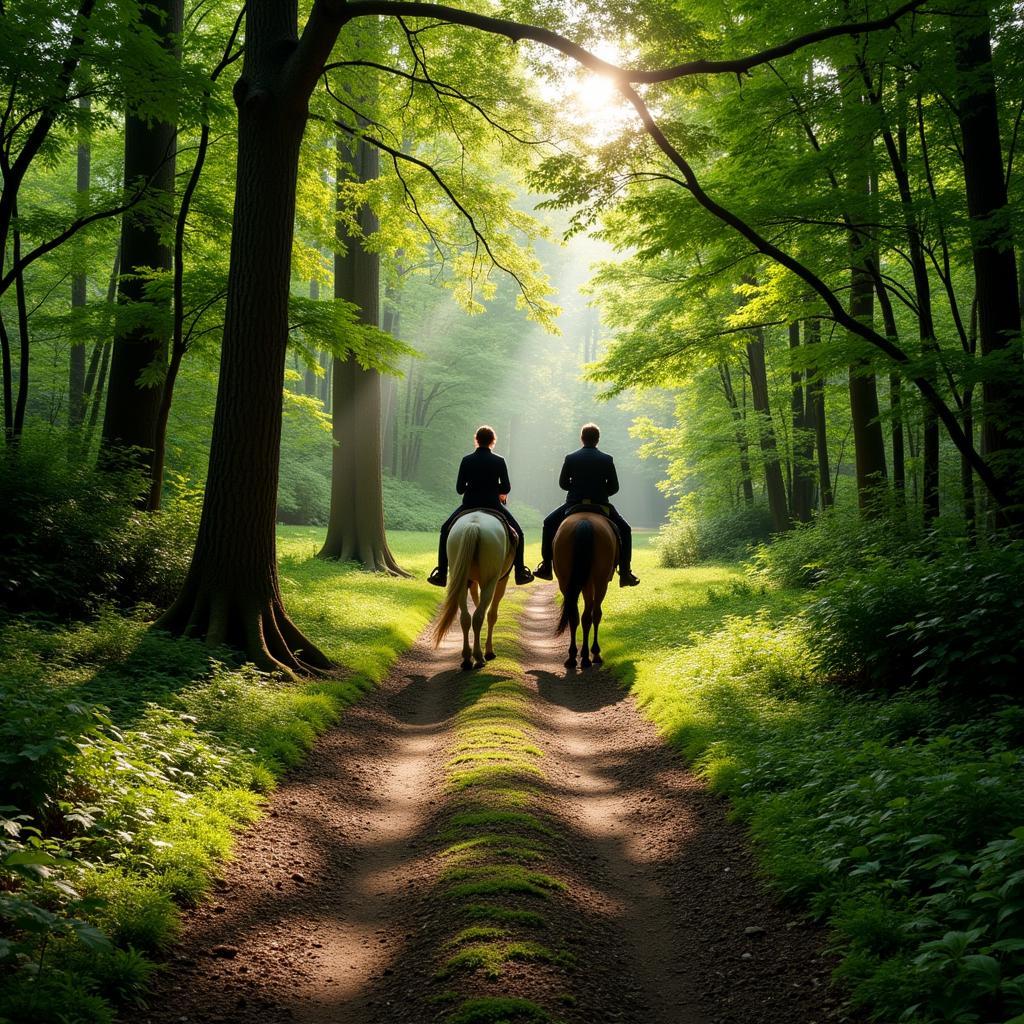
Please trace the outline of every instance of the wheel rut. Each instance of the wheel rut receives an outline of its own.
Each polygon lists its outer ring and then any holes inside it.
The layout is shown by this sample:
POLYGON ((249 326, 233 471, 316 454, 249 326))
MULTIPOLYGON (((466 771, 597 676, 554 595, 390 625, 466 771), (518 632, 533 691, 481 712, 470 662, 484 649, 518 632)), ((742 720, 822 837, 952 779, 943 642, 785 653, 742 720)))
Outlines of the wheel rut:
POLYGON ((662 1024, 818 1024, 847 1020, 827 981, 832 962, 822 955, 823 934, 781 910, 760 882, 746 836, 726 809, 665 745, 609 670, 565 671, 564 638, 553 637, 555 588, 540 585, 511 595, 499 623, 498 660, 475 674, 456 671, 461 644, 451 636, 436 652, 423 637, 397 664, 383 686, 350 709, 270 799, 266 816, 239 837, 235 854, 208 903, 190 913, 150 1009, 132 1018, 148 1022, 368 1024, 501 1020, 662 1024))

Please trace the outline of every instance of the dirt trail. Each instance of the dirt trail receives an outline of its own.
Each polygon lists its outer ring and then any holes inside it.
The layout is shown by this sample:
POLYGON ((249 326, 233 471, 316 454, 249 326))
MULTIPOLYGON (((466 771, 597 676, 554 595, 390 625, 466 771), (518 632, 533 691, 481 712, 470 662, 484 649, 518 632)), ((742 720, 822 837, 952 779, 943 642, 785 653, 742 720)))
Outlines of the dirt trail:
MULTIPOLYGON (((565 1024, 601 1021, 652 1024, 820 1024, 845 1019, 826 983, 831 964, 821 956, 822 935, 776 907, 759 882, 743 830, 728 821, 725 809, 662 743, 608 670, 565 675, 563 642, 553 640, 554 588, 535 586, 522 609, 517 667, 471 675, 453 672, 458 646, 452 638, 436 653, 422 639, 402 658, 383 687, 352 708, 272 798, 268 815, 242 836, 213 901, 189 915, 180 946, 143 1021, 338 1024, 445 1021, 466 997, 512 997, 534 1001, 565 1024), (482 791, 452 786, 452 761, 468 685, 478 694, 518 686, 541 773, 502 777, 493 793, 507 801, 511 787, 547 837, 529 870, 544 870, 551 894, 501 895, 489 905, 509 917, 543 906, 543 948, 558 955, 545 961, 529 943, 493 971, 446 972, 445 965, 458 943, 463 911, 450 897, 452 821, 481 805, 482 791)), ((492 767, 503 772, 504 754, 483 752, 492 767)), ((514 824, 509 843, 527 843, 514 824)))

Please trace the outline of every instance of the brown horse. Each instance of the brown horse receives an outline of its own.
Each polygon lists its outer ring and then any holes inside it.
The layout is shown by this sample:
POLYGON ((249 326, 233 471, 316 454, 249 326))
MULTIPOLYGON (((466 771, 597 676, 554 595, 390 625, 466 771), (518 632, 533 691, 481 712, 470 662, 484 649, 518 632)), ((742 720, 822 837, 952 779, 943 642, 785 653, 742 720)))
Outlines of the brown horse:
POLYGON ((608 519, 598 513, 577 512, 567 516, 558 528, 553 545, 553 566, 563 598, 563 606, 557 631, 559 635, 571 626, 571 640, 565 666, 575 668, 577 654, 576 631, 580 621, 578 602, 582 593, 584 601, 581 667, 588 668, 592 664, 602 664, 597 630, 602 616, 602 604, 619 555, 618 538, 608 519), (593 624, 593 644, 589 647, 589 633, 593 624))

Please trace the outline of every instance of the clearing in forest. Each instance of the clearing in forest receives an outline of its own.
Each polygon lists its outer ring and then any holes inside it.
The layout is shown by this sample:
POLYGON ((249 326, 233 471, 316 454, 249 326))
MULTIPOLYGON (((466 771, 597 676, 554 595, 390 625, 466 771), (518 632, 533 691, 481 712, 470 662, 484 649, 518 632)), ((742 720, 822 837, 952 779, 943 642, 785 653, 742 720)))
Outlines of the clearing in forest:
POLYGON ((212 900, 189 916, 183 939, 146 1021, 372 1024, 395 1022, 603 1021, 705 1024, 844 1020, 826 981, 831 965, 822 954, 822 934, 776 907, 760 882, 742 829, 727 820, 726 807, 665 747, 610 670, 565 674, 563 642, 553 637, 554 587, 516 593, 503 608, 497 659, 480 672, 460 673, 454 635, 436 652, 422 639, 398 662, 384 685, 347 712, 271 800, 268 814, 242 837, 212 900))

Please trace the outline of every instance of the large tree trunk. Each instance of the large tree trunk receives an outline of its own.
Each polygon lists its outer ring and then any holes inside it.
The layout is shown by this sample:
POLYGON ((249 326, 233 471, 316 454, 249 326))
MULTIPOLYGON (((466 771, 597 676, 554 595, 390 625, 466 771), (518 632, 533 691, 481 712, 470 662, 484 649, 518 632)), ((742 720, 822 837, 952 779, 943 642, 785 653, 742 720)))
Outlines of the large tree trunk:
MULTIPOLYGON (((791 512, 794 520, 800 522, 809 522, 811 518, 814 492, 813 467, 813 434, 810 428, 809 404, 810 400, 809 387, 806 399, 802 371, 795 365, 791 370, 792 456, 791 512)), ((800 324, 795 322, 789 325, 789 341, 791 353, 795 354, 800 348, 800 324)))
MULTIPOLYGON (((868 514, 877 509, 877 500, 882 493, 886 476, 885 444, 878 403, 876 378, 863 361, 851 363, 849 370, 849 394, 855 453, 856 482, 859 508, 868 514)), ((874 281, 868 265, 869 256, 867 243, 853 231, 850 236, 851 282, 849 305, 850 315, 868 326, 872 325, 874 308, 874 281)), ((851 341, 856 344, 860 340, 852 336, 851 341)))
POLYGON ((247 10, 246 49, 242 74, 234 90, 239 113, 234 215, 223 344, 204 505, 193 559, 181 594, 157 624, 158 628, 205 638, 209 645, 233 644, 261 667, 296 672, 330 668, 330 662, 295 626, 284 611, 277 572, 275 522, 282 415, 282 390, 288 338, 288 301, 298 160, 312 82, 297 87, 285 73, 288 57, 295 52, 296 6, 276 0, 250 0, 247 10))
POLYGON ((988 362, 982 384, 982 448, 995 473, 1008 491, 1020 495, 1022 365, 1019 356, 1009 356, 1021 328, 1020 300, 1000 136, 997 97, 992 67, 991 30, 988 0, 964 0, 951 16, 955 60, 958 77, 956 88, 968 212, 972 222, 972 246, 982 362, 988 362))
POLYGON ((774 530, 781 533, 791 527, 785 488, 770 409, 763 332, 758 328, 747 341, 747 350, 753 406, 758 416, 758 427, 764 467, 766 490, 774 530))
MULTIPOLYGON (((114 339, 102 436, 103 450, 109 454, 128 448, 146 471, 151 472, 169 343, 169 298, 158 302, 146 297, 146 281, 138 279, 148 268, 170 271, 173 253, 167 239, 173 211, 175 175, 176 125, 128 115, 125 122, 124 180, 127 188, 141 181, 148 182, 149 197, 143 207, 123 215, 121 237, 122 278, 119 287, 119 302, 130 308, 131 325, 119 329, 114 339), (151 322, 137 322, 139 312, 151 322), (142 383, 143 374, 151 378, 142 383)), ((177 46, 182 24, 183 0, 154 0, 142 11, 142 20, 169 50, 177 46)))
MULTIPOLYGON (((74 429, 82 424, 85 412, 86 353, 84 339, 73 339, 69 354, 68 422, 74 429)), ((88 195, 91 175, 91 146, 87 134, 83 131, 80 135, 77 148, 76 188, 80 199, 84 200, 88 195)), ((87 297, 87 280, 84 267, 79 266, 73 276, 71 286, 71 304, 73 309, 84 309, 87 297)), ((82 97, 78 104, 84 110, 89 111, 90 103, 89 97, 82 97)))
MULTIPOLYGON (((333 438, 331 502, 326 540, 317 557, 362 563, 364 569, 405 576, 388 548, 383 516, 380 372, 361 367, 353 354, 342 360, 335 358, 333 377, 333 438)), ((379 327, 380 313, 380 255, 366 250, 361 239, 349 234, 340 215, 343 207, 340 187, 351 166, 359 181, 370 181, 379 176, 379 159, 377 151, 361 140, 351 144, 339 134, 337 180, 339 184, 337 234, 340 249, 335 254, 334 296, 358 306, 361 323, 379 327)), ((378 218, 367 204, 359 210, 359 227, 364 239, 379 230, 378 218)))

